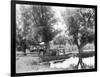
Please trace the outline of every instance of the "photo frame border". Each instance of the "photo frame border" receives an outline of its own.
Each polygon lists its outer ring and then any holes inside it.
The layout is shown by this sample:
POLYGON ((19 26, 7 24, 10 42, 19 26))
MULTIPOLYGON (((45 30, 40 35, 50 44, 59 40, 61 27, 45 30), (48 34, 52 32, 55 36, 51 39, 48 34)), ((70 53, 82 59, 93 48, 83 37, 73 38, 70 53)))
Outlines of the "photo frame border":
POLYGON ((65 74, 70 73, 75 73, 90 72, 96 72, 97 70, 97 5, 88 5, 78 4, 60 3, 46 2, 42 2, 38 1, 40 2, 34 1, 22 1, 12 0, 11 3, 11 76, 23 76, 38 75, 43 75, 58 74, 62 74, 67 73, 65 74), (83 8, 94 8, 95 10, 95 68, 93 69, 86 69, 74 70, 70 70, 58 71, 54 71, 40 72, 34 72, 20 73, 16 73, 16 51, 15 53, 16 49, 16 4, 21 4, 36 5, 43 5, 52 6, 67 7, 74 7, 78 8, 76 7, 83 8))

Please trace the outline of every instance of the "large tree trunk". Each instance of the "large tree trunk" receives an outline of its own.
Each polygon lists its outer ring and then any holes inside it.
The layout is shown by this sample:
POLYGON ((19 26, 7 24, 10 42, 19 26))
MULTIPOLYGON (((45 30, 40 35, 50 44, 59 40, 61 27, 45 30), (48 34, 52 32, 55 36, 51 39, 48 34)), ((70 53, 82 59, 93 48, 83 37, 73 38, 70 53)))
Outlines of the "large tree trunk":
POLYGON ((22 44, 24 55, 26 55, 26 40, 24 40, 26 39, 22 40, 22 44))
POLYGON ((49 53, 49 47, 50 49, 49 45, 49 42, 47 42, 46 45, 46 53, 49 53))
POLYGON ((84 65, 84 63, 82 61, 82 50, 80 46, 78 46, 79 54, 78 53, 79 60, 77 66, 76 66, 78 70, 79 65, 80 63, 82 69, 84 65))
POLYGON ((24 54, 25 56, 26 54, 26 47, 23 48, 24 54))

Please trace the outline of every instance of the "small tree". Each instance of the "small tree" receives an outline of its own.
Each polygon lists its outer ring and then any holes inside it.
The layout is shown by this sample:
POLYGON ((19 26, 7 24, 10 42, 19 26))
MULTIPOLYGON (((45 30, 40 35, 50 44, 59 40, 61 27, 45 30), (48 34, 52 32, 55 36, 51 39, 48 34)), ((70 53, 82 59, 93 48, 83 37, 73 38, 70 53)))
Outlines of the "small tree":
POLYGON ((70 14, 68 18, 68 15, 66 19, 66 15, 64 19, 66 24, 68 27, 69 32, 69 36, 72 36, 73 37, 71 42, 73 42, 71 43, 77 45, 79 53, 79 61, 77 65, 77 68, 80 63, 81 67, 85 66, 84 65, 84 63, 82 61, 82 57, 81 57, 83 49, 82 51, 82 48, 88 43, 92 43, 95 39, 94 40, 95 36, 95 10, 93 9, 89 9, 83 8, 85 9, 81 8, 83 9, 79 9, 75 11, 71 16, 70 14))

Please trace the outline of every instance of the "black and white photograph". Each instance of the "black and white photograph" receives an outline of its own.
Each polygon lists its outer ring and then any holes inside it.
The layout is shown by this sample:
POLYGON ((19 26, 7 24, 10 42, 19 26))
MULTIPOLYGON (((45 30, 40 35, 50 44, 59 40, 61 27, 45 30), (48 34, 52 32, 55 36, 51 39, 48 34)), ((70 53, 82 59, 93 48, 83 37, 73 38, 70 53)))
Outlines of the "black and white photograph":
POLYGON ((59 6, 35 4, 16 4, 15 7, 16 8, 15 13, 15 29, 16 33, 14 37, 15 37, 15 45, 16 43, 15 49, 16 50, 12 52, 15 52, 15 63, 16 73, 25 73, 34 72, 32 73, 39 72, 60 71, 66 71, 71 70, 69 71, 80 70, 95 69, 96 63, 95 64, 96 56, 96 31, 96 10, 95 8, 87 7, 76 7, 66 6, 59 6))

